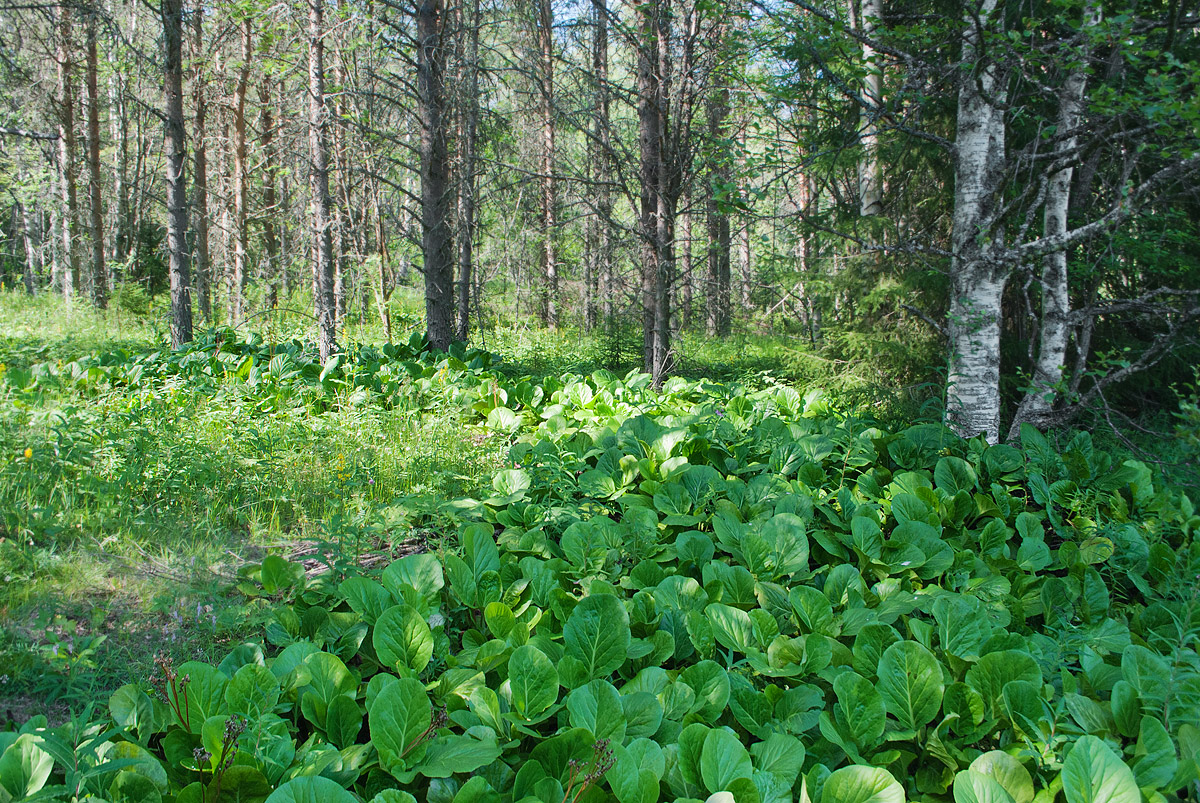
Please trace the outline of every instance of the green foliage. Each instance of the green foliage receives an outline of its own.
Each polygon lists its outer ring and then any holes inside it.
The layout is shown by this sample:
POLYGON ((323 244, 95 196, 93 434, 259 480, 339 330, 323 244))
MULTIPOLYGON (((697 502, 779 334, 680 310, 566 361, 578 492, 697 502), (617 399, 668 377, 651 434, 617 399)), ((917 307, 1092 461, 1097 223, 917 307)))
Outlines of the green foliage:
MULTIPOLYGON (((275 364, 293 394, 321 394, 312 409, 341 410, 361 390, 366 405, 388 407, 436 398, 508 445, 506 461, 479 495, 454 502, 457 538, 367 571, 348 563, 314 576, 277 554, 242 569, 241 593, 269 604, 272 618, 259 642, 238 646, 222 661, 158 665, 153 696, 145 681, 116 691, 90 750, 122 765, 79 776, 80 723, 1 736, 14 787, 37 780, 50 755, 44 799, 69 799, 62 787, 83 786, 110 799, 532 800, 939 801, 1081 801, 1176 800, 1195 793, 1200 749, 1199 548, 1193 539, 1200 522, 1188 497, 1155 486, 1149 469, 1134 461, 1117 462, 1082 434, 1060 450, 1029 428, 1019 449, 957 439, 939 425, 920 424, 892 432, 836 412, 824 396, 783 387, 750 392, 706 381, 672 380, 656 394, 641 373, 533 378, 498 374, 481 354, 426 355, 416 343, 411 352, 358 352, 324 373, 275 364)), ((166 359, 152 369, 202 379, 228 365, 223 382, 266 384, 279 349, 256 376, 258 345, 221 343, 166 359)), ((37 375, 49 383, 132 381, 124 368, 86 377, 71 368, 37 375)))

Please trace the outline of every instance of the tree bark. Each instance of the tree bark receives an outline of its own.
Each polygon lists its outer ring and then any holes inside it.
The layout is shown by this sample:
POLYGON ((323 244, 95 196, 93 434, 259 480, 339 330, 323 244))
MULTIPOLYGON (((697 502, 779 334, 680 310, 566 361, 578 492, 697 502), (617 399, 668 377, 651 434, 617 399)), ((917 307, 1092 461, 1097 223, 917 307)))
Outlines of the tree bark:
POLYGON ((90 271, 91 297, 94 304, 101 309, 107 307, 108 287, 104 247, 104 236, 100 144, 97 35, 96 31, 95 8, 88 11, 86 31, 86 86, 88 113, 88 151, 91 258, 90 271))
POLYGON ((705 295, 707 332, 711 336, 726 336, 730 333, 731 279, 731 238, 729 218, 719 203, 718 193, 728 192, 731 184, 728 151, 728 125, 729 107, 728 88, 722 85, 714 89, 706 101, 710 153, 706 207, 706 218, 708 239, 707 260, 707 278, 705 295))
MULTIPOLYGON (((864 106, 861 112, 862 125, 861 144, 863 153, 859 165, 859 188, 860 210, 862 216, 875 216, 883 214, 882 193, 882 176, 878 155, 878 119, 882 103, 882 76, 875 49, 869 42, 863 42, 862 47, 863 65, 866 71, 863 82, 864 106)), ((861 0, 861 29, 864 36, 870 38, 874 37, 877 24, 883 13, 882 0, 861 0)))
POLYGON ((595 86, 593 117, 595 130, 594 139, 596 146, 593 163, 596 192, 596 217, 597 233, 595 247, 595 277, 601 297, 601 310, 607 327, 613 322, 615 286, 613 281, 611 235, 612 203, 609 188, 611 143, 610 139, 608 69, 608 10, 606 0, 592 0, 595 22, 592 58, 595 86))
MULTIPOLYGON (((479 109, 478 64, 479 52, 479 28, 481 24, 479 0, 471 0, 468 19, 464 20, 463 34, 468 38, 464 65, 466 73, 465 103, 461 147, 462 174, 459 195, 459 243, 457 289, 458 293, 456 339, 465 342, 469 335, 471 292, 474 273, 473 259, 476 224, 476 143, 479 109)), ((462 14, 468 15, 465 5, 462 14)))
POLYGON ((186 242, 188 223, 182 74, 183 0, 162 0, 161 11, 165 49, 165 76, 166 115, 164 144, 166 156, 169 266, 171 307, 170 325, 172 348, 178 348, 192 340, 192 313, 190 292, 189 255, 186 242))
POLYGON ((261 137, 264 163, 263 168, 262 224, 266 257, 267 305, 273 309, 277 306, 280 286, 280 247, 276 217, 279 212, 276 184, 277 160, 275 144, 275 122, 272 106, 271 87, 272 79, 265 77, 259 88, 261 137))
POLYGON ((446 134, 443 124, 445 101, 443 82, 443 51, 441 37, 441 0, 418 0, 416 9, 418 114, 420 130, 419 154, 421 169, 421 224, 428 339, 432 348, 447 350, 454 336, 454 270, 449 219, 449 167, 446 134))
POLYGON ((228 304, 230 324, 236 327, 243 323, 247 312, 246 294, 249 266, 247 137, 246 130, 246 103, 252 54, 252 28, 248 15, 239 22, 240 46, 241 50, 233 101, 232 184, 233 216, 233 273, 228 304))
POLYGON ((201 3, 192 12, 193 55, 196 63, 191 77, 193 99, 195 112, 193 153, 194 165, 193 198, 195 213, 195 240, 194 271, 199 309, 204 321, 208 324, 212 324, 211 269, 208 199, 207 145, 206 136, 207 94, 205 84, 205 68, 201 55, 206 47, 203 36, 204 7, 201 3))
POLYGON ((674 211, 665 192, 664 135, 667 95, 664 84, 669 53, 665 13, 657 2, 642 4, 638 9, 639 39, 637 56, 639 139, 641 191, 639 222, 642 245, 641 291, 643 318, 643 354, 644 370, 651 375, 653 385, 658 389, 670 368, 670 323, 669 319, 670 253, 674 211))
POLYGON ((334 276, 331 209, 329 189, 327 114, 324 84, 324 0, 309 0, 309 51, 308 55, 309 89, 309 111, 308 130, 311 162, 310 169, 311 213, 313 230, 316 297, 315 310, 318 323, 318 345, 322 363, 328 361, 336 349, 336 311, 334 295, 334 276))
MULTIPOLYGON (((1066 248, 1048 253, 1042 258, 1040 328, 1038 353, 1031 384, 1017 409, 1008 435, 1010 439, 1018 436, 1022 422, 1046 427, 1063 377, 1070 332, 1070 305, 1066 248)), ((1054 150, 1055 162, 1068 161, 1049 178, 1043 210, 1043 237, 1063 236, 1067 232, 1074 170, 1069 161, 1078 145, 1077 129, 1083 113, 1089 51, 1085 46, 1059 93, 1059 114, 1055 133, 1061 137, 1054 150)), ((1099 23, 1100 7, 1094 1, 1085 5, 1083 25, 1086 29, 1099 23)))
POLYGON ((542 242, 541 257, 544 286, 543 317, 545 325, 552 329, 557 327, 559 320, 559 302, 557 236, 557 189, 555 177, 555 164, 556 130, 554 114, 554 78, 553 13, 551 0, 538 0, 536 11, 536 28, 539 65, 540 103, 540 136, 541 232, 542 242))
POLYGON ((57 8, 57 46, 58 114, 59 132, 57 153, 59 162, 60 192, 63 207, 59 215, 62 247, 60 281, 64 299, 71 300, 78 290, 80 279, 80 265, 77 237, 78 218, 75 120, 74 122, 74 92, 71 29, 72 8, 64 3, 57 8))
POLYGON ((26 257, 23 272, 23 279, 27 295, 35 295, 35 272, 38 251, 29 212, 27 205, 17 200, 17 206, 19 211, 21 231, 26 257))
POLYGON ((948 325, 949 353, 946 413, 947 424, 965 438, 981 433, 993 444, 999 439, 1000 401, 999 389, 1001 300, 1008 273, 994 258, 1002 235, 987 220, 994 205, 1000 166, 1004 156, 1004 122, 1002 110, 996 106, 998 90, 997 67, 981 58, 983 33, 992 23, 998 0, 981 0, 976 14, 968 14, 964 33, 956 128, 955 193, 952 227, 951 294, 948 325))

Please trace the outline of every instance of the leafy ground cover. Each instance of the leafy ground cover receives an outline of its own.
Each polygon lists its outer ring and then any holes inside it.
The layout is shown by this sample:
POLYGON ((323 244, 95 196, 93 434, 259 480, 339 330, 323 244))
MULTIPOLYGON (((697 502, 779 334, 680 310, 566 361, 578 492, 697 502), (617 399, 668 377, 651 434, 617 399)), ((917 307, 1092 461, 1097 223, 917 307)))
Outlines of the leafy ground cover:
MULTIPOLYGON (((1028 429, 1019 448, 959 440, 933 422, 889 429, 814 393, 766 383, 757 391, 705 380, 674 379, 658 394, 638 372, 527 376, 478 349, 431 355, 420 342, 355 350, 324 371, 301 342, 268 343, 219 331, 185 352, 106 350, 63 362, 13 361, 4 374, 4 572, 26 572, 5 584, 9 610, 30 610, 28 596, 77 572, 52 557, 84 542, 129 561, 194 552, 205 578, 163 602, 149 627, 161 659, 135 665, 109 699, 58 724, 33 715, 0 736, 0 799, 430 801, 726 801, 1083 803, 1194 800, 1200 761, 1200 518, 1187 495, 1163 486, 1144 464, 1106 454, 1084 433, 1059 447, 1028 429)), ((135 589, 113 589, 114 605, 35 623, 55 638, 36 641, 70 677, 103 675, 116 665, 82 666, 111 647, 92 636, 163 578, 149 576, 135 589)), ((99 685, 74 689, 70 702, 95 698, 99 685)))

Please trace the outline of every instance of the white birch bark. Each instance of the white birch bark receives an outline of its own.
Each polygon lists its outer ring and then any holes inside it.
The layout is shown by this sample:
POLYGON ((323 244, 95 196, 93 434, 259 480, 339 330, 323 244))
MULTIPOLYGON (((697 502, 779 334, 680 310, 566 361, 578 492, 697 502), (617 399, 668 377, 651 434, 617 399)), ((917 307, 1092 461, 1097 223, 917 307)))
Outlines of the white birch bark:
POLYGON ((975 14, 966 14, 957 116, 954 213, 952 230, 951 295, 948 325, 949 353, 946 411, 947 424, 964 438, 983 433, 989 442, 998 442, 1000 418, 999 382, 1001 301, 1008 272, 993 258, 1003 236, 989 221, 1005 145, 1003 111, 997 107, 997 92, 1001 91, 995 65, 981 61, 981 39, 997 11, 997 0, 981 0, 975 14))
MULTIPOLYGON (((1045 255, 1042 260, 1041 285, 1041 313, 1038 355, 1031 384, 1017 410, 1009 434, 1009 439, 1018 434, 1021 423, 1045 425, 1062 381, 1068 346, 1070 305, 1067 266, 1067 249, 1063 248, 1045 255)), ((1087 78, 1087 45, 1060 91, 1056 134, 1061 137, 1055 147, 1055 164, 1071 159, 1070 154, 1078 147, 1078 136, 1072 133, 1078 128, 1082 116, 1087 78)), ((1069 162, 1052 175, 1048 183, 1043 211, 1043 237, 1064 236, 1068 229, 1068 215, 1074 167, 1069 162)), ((1099 23, 1101 10, 1097 3, 1089 1, 1084 10, 1084 27, 1090 27, 1099 23)))
MULTIPOLYGON (((860 215, 865 216, 877 216, 883 213, 880 164, 878 158, 878 122, 879 110, 882 104, 882 78, 875 49, 869 42, 863 42, 862 55, 866 73, 863 84, 865 106, 862 110, 862 128, 861 141, 863 152, 859 165, 859 181, 860 215)), ((882 0, 861 0, 861 28, 864 36, 870 38, 874 36, 878 21, 882 16, 882 0)))

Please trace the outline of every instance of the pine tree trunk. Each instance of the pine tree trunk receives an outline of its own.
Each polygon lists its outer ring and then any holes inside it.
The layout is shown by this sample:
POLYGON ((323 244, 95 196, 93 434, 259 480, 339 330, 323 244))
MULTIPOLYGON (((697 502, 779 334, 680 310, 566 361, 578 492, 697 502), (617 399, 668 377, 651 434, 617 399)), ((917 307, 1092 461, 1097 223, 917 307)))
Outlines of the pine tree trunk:
POLYGON ((194 123, 195 128, 193 149, 194 169, 193 194, 195 229, 194 274, 200 312, 205 323, 212 324, 211 264, 210 253, 206 125, 207 103, 207 94, 205 86, 205 66, 200 56, 206 46, 203 36, 203 5, 194 9, 192 14, 193 54, 195 65, 191 78, 193 99, 195 112, 194 123))
POLYGON ((166 156, 169 266, 171 307, 170 324, 172 348, 178 348, 192 340, 192 313, 190 292, 189 259, 186 240, 188 224, 183 101, 182 60, 183 19, 182 0, 162 0, 161 11, 165 49, 165 77, 166 115, 164 144, 166 156))
POLYGON ((980 59, 981 37, 996 12, 997 0, 981 0, 977 15, 967 15, 962 59, 967 68, 960 77, 956 132, 955 191, 952 227, 951 294, 948 324, 949 354, 946 413, 947 424, 965 438, 981 433, 993 444, 999 439, 1000 397, 999 389, 1001 301, 1008 274, 994 262, 993 253, 1000 245, 993 240, 1002 234, 991 230, 988 219, 996 200, 998 167, 1004 155, 1004 112, 995 105, 998 91, 996 66, 980 59))
POLYGON ((328 361, 336 349, 336 311, 334 295, 334 276, 331 209, 328 169, 328 121, 324 85, 324 27, 323 0, 309 0, 309 58, 308 62, 309 82, 309 114, 308 127, 311 167, 310 182, 315 280, 315 310, 318 323, 318 345, 322 363, 328 361))
POLYGON ((597 151, 594 163, 596 187, 597 233, 595 249, 596 268, 595 273, 601 299, 601 310, 607 327, 613 323, 615 290, 612 267, 611 229, 612 203, 609 189, 611 144, 610 137, 608 70, 608 10, 606 0, 592 0, 595 23, 592 58, 595 77, 594 122, 597 151))
POLYGON ((246 102, 252 53, 252 32, 250 19, 246 17, 239 24, 241 50, 233 101, 233 193, 233 272, 228 303, 230 324, 236 327, 242 325, 247 313, 246 292, 249 268, 247 133, 246 128, 246 102))
POLYGON ((454 267, 452 257, 452 240, 449 223, 449 165, 445 130, 443 124, 445 101, 443 82, 443 54, 441 38, 441 0, 418 0, 416 11, 418 116, 420 127, 419 153, 421 168, 421 221, 428 339, 435 349, 447 350, 454 336, 454 267))
POLYGON ((264 78, 259 88, 261 137, 264 163, 263 168, 262 224, 266 256, 267 306, 272 309, 277 308, 280 285, 280 248, 276 217, 279 213, 276 184, 277 158, 275 151, 275 121, 272 108, 271 86, 273 79, 264 78))
POLYGON ((553 14, 551 0, 539 0, 536 11, 537 17, 536 25, 539 65, 541 131, 540 140, 542 271, 544 283, 544 323, 552 329, 557 327, 559 320, 557 232, 557 189, 555 177, 555 147, 556 129, 554 115, 554 81, 553 14))
MULTIPOLYGON (((469 19, 464 20, 464 34, 467 38, 467 48, 465 56, 466 93, 461 146, 462 174, 460 183, 459 206, 460 241, 459 246, 457 287, 458 293, 456 339, 465 342, 469 335, 471 294, 474 271, 473 261, 474 257, 476 185, 476 142, 479 108, 478 70, 480 13, 479 0, 472 0, 469 7, 469 19)), ((464 6, 464 16, 468 15, 464 6)))
POLYGON ((729 216, 722 210, 714 193, 714 188, 728 188, 731 180, 727 150, 724 146, 718 150, 718 144, 728 140, 729 90, 723 86, 714 90, 707 100, 708 131, 714 153, 708 167, 709 178, 706 202, 706 223, 708 239, 707 260, 707 279, 705 292, 707 333, 711 336, 726 336, 730 333, 731 279, 731 238, 729 216))
POLYGON ((27 295, 35 295, 35 272, 37 264, 37 256, 38 250, 29 211, 27 205, 18 201, 18 207, 20 218, 21 233, 26 257, 23 272, 23 279, 27 295))
POLYGON ((91 251, 90 278, 92 302, 99 308, 107 307, 108 287, 104 247, 104 237, 100 143, 99 95, 98 86, 98 60, 95 9, 89 12, 86 29, 87 45, 86 86, 88 113, 88 152, 90 229, 91 251))
POLYGON ((78 220, 76 146, 74 112, 75 94, 73 76, 71 29, 71 16, 74 12, 70 6, 63 4, 58 7, 57 34, 58 121, 59 125, 58 150, 59 171, 62 206, 59 216, 62 246, 60 280, 64 298, 70 300, 74 298, 80 284, 80 264, 77 237, 78 220))

